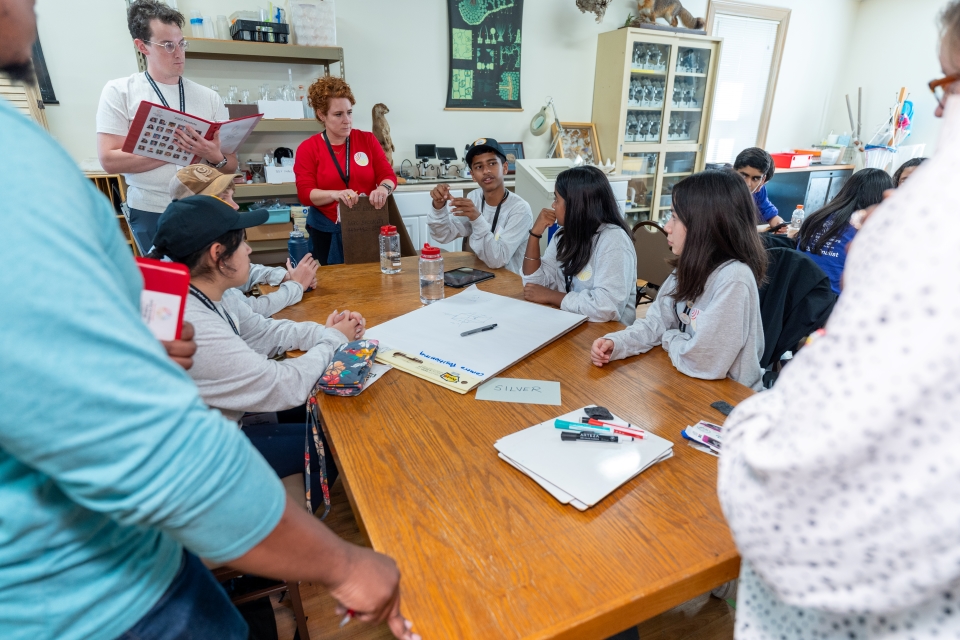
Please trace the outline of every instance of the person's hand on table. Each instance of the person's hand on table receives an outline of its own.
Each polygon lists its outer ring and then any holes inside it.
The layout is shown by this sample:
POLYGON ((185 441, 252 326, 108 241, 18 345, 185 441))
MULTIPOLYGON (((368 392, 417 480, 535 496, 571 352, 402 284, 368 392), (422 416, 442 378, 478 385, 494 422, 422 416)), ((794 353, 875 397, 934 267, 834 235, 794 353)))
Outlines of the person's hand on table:
POLYGON ((365 331, 363 317, 358 313, 345 310, 341 312, 335 311, 329 315, 325 324, 326 327, 336 329, 350 340, 360 339, 363 335, 365 331))
POLYGON ((440 210, 448 201, 452 199, 450 196, 449 187, 447 184, 438 184, 430 193, 433 203, 434 210, 440 210))
POLYGON ((593 344, 591 350, 591 361, 596 367, 601 367, 610 362, 614 346, 613 341, 605 338, 598 338, 593 344))
POLYGON ((193 356, 197 350, 197 346, 194 340, 195 331, 191 323, 184 321, 182 326, 180 339, 171 341, 160 341, 171 359, 186 370, 191 369, 193 362, 193 356))
POLYGON ((288 257, 286 266, 287 270, 287 279, 298 282, 302 287, 305 292, 314 289, 317 285, 316 276, 316 272, 319 267, 319 262, 314 259, 311 253, 307 253, 300 261, 294 269, 291 261, 288 257))
POLYGON ((533 225, 532 232, 537 235, 543 235, 545 231, 557 222, 556 214, 554 210, 544 207, 538 215, 533 225))
POLYGON ((453 198, 450 200, 451 204, 451 210, 454 215, 466 217, 471 221, 476 220, 480 215, 480 211, 477 209, 475 204, 468 198, 465 197, 461 198, 453 198))
POLYGON ((359 200, 359 194, 351 189, 344 189, 336 193, 335 200, 351 209, 359 200))
POLYGON ((369 196, 369 200, 375 209, 380 209, 385 205, 390 194, 386 188, 382 186, 378 186, 369 196))
POLYGON ((386 621, 393 635, 400 640, 420 640, 420 636, 412 632, 412 623, 404 618, 400 611, 400 573, 393 559, 369 549, 358 547, 352 547, 348 577, 344 582, 331 588, 330 593, 339 603, 337 611, 338 615, 345 615, 348 610, 354 612, 354 617, 364 622, 379 623, 386 621))
POLYGON ((209 163, 215 165, 222 161, 226 156, 222 152, 220 148, 220 142, 219 129, 214 135, 213 140, 208 140, 203 137, 197 129, 187 126, 182 129, 177 129, 174 134, 174 137, 180 147, 191 153, 195 154, 209 163))

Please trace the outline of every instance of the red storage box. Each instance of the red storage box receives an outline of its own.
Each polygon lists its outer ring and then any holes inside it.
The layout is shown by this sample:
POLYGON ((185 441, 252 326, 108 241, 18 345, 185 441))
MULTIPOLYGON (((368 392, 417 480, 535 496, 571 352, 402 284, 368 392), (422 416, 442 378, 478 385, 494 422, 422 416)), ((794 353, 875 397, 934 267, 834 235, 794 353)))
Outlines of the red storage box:
POLYGON ((776 168, 785 169, 810 167, 813 156, 812 155, 793 153, 780 153, 778 154, 771 154, 775 164, 776 168))

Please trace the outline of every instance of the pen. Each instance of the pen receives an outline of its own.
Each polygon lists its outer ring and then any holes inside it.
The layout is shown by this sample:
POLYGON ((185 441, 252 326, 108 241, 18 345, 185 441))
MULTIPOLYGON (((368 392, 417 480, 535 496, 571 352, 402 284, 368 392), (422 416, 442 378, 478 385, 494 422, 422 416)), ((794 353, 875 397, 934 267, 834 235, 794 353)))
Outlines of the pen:
POLYGON ((469 336, 470 335, 491 330, 497 327, 497 324, 493 324, 486 326, 466 331, 461 333, 461 337, 469 336))
POLYGON ((588 424, 594 426, 604 426, 609 427, 615 430, 619 429, 619 432, 627 432, 631 435, 642 438, 645 433, 644 430, 634 427, 628 423, 626 426, 614 423, 585 417, 580 419, 582 424, 588 424))
POLYGON ((342 628, 351 621, 353 616, 355 615, 355 611, 351 609, 348 609, 345 616, 341 621, 339 627, 342 628))
POLYGON ((597 431, 602 432, 608 435, 614 433, 628 437, 632 439, 637 438, 642 439, 643 435, 616 427, 609 427, 583 423, 566 421, 561 419, 557 419, 553 422, 556 429, 563 429, 580 432, 587 431, 597 431))
POLYGON ((611 442, 615 443, 619 441, 618 436, 603 435, 588 431, 578 432, 569 432, 565 431, 560 433, 562 441, 575 441, 606 442, 611 442))

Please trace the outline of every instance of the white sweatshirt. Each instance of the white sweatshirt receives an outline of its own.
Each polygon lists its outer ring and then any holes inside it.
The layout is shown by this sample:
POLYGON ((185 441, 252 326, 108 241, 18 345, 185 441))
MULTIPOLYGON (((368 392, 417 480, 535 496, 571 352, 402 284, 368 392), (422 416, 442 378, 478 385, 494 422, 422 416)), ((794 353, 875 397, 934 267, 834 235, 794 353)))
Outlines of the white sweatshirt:
POLYGON ((475 189, 466 195, 482 214, 472 222, 466 217, 453 215, 446 203, 440 211, 429 206, 428 223, 431 237, 438 243, 449 243, 461 237, 468 237, 470 249, 490 268, 504 268, 520 275, 526 239, 533 222, 530 206, 524 199, 510 191, 502 205, 496 230, 491 228, 497 207, 485 204, 482 189, 475 189))
MULTIPOLYGON (((562 310, 584 315, 592 322, 618 321, 629 326, 636 319, 636 296, 637 262, 633 241, 621 227, 609 223, 601 226, 594 238, 594 245, 588 264, 571 281, 571 289, 564 298, 560 306, 562 310)), ((554 235, 541 261, 540 269, 529 275, 522 275, 523 284, 534 283, 562 293, 566 290, 566 281, 561 264, 557 259, 556 235, 554 235)))
POLYGON ((708 278, 704 292, 692 305, 686 314, 691 320, 681 328, 681 314, 685 313, 686 303, 676 301, 672 294, 677 285, 675 272, 670 275, 661 287, 660 294, 650 307, 645 318, 638 320, 627 329, 605 336, 614 342, 613 360, 644 353, 660 343, 679 372, 692 377, 704 379, 721 379, 728 377, 757 391, 762 390, 762 370, 759 364, 765 345, 756 280, 750 268, 740 261, 729 261, 716 269, 708 278))
POLYGON ((256 313, 236 296, 225 296, 217 306, 221 314, 229 314, 241 335, 236 335, 225 318, 207 307, 193 295, 188 295, 185 317, 195 327, 197 348, 193 366, 188 372, 196 383, 205 402, 233 421, 238 421, 245 412, 286 410, 305 403, 312 389, 337 349, 349 341, 341 332, 313 322, 298 322, 270 319, 256 313), (271 356, 294 349, 308 351, 303 356, 282 361, 271 360, 271 356))

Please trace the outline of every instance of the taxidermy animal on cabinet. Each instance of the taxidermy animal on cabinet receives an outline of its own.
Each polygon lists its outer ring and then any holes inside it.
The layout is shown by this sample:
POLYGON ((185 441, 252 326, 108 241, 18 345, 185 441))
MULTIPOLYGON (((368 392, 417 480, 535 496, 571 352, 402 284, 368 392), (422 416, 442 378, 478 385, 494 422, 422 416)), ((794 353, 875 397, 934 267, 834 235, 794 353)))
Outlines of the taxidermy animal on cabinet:
POLYGON ((630 26, 637 26, 641 24, 651 24, 656 23, 658 18, 663 18, 674 27, 679 27, 678 22, 682 22, 686 28, 700 30, 705 27, 705 21, 701 18, 695 18, 689 11, 684 8, 679 0, 638 0, 638 17, 633 20, 630 26))
POLYGON ((593 12, 596 16, 596 22, 601 23, 608 7, 614 0, 576 0, 576 5, 582 13, 593 12))
POLYGON ((372 108, 372 132, 382 147, 390 165, 393 166, 393 154, 395 147, 392 141, 389 125, 384 115, 390 112, 385 104, 379 103, 372 108))

